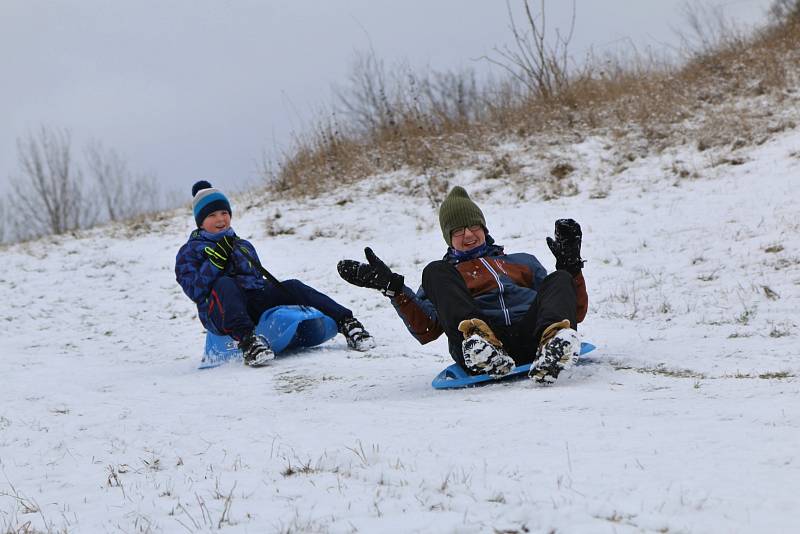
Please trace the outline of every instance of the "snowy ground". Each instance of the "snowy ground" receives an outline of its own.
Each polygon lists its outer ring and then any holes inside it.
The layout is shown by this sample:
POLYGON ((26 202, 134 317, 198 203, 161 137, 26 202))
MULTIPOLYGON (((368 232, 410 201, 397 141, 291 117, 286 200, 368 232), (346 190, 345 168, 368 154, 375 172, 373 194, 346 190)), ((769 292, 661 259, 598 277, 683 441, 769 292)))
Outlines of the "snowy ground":
MULTIPOLYGON (((582 222, 590 310, 581 332, 599 347, 589 360, 548 388, 521 381, 468 390, 437 392, 430 387, 431 378, 449 362, 444 339, 422 347, 408 335, 384 296, 343 283, 334 268, 341 257, 360 258, 368 244, 415 288, 424 264, 441 256, 444 246, 430 202, 397 194, 407 176, 384 176, 316 201, 296 203, 241 199, 234 206, 234 228, 257 246, 267 267, 280 278, 300 278, 351 307, 379 341, 369 354, 347 352, 342 337, 259 370, 233 366, 198 372, 204 336, 192 305, 173 279, 174 254, 192 227, 190 213, 152 222, 149 229, 103 228, 75 237, 44 240, 0 251, 0 321, 5 326, 0 348, 0 532, 443 532, 787 532, 796 529, 800 494, 800 422, 798 324, 800 320, 800 134, 791 131, 756 148, 737 151, 745 163, 714 165, 714 155, 686 148, 634 161, 620 175, 603 172, 611 148, 592 138, 570 148, 580 194, 543 203, 535 186, 474 180, 477 172, 463 172, 450 181, 468 186, 486 213, 491 234, 510 251, 532 251, 549 269, 554 264, 544 241, 557 217, 571 216, 582 222), (702 179, 680 178, 675 165, 698 172, 702 179)), ((527 167, 534 174, 537 159, 516 147, 508 147, 527 167)))

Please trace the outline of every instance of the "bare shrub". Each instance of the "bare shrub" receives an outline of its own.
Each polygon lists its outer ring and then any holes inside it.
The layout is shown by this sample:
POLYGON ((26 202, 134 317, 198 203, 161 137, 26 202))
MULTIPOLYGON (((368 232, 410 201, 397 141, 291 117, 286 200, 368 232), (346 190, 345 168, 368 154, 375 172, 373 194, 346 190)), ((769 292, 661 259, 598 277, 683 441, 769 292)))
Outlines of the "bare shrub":
POLYGON ((6 206, 6 201, 5 197, 0 197, 0 243, 5 243, 10 237, 10 232, 8 210, 6 206))
POLYGON ((334 89, 341 108, 351 119, 353 125, 361 132, 381 132, 391 128, 395 123, 393 116, 393 105, 390 101, 386 71, 383 61, 375 56, 371 49, 368 53, 360 52, 355 55, 348 78, 348 85, 344 88, 334 89))
POLYGON ((365 155, 358 142, 353 136, 344 135, 339 129, 335 113, 330 116, 320 120, 308 134, 296 137, 290 151, 284 154, 274 166, 266 161, 262 166, 262 174, 276 191, 314 195, 320 192, 329 182, 346 182, 367 176, 367 168, 372 168, 372 164, 365 165, 365 155))
POLYGON ((86 228, 107 221, 130 220, 165 209, 177 204, 174 193, 164 194, 153 176, 133 173, 119 153, 96 142, 90 143, 85 151, 85 164, 89 171, 87 178, 80 163, 74 158, 69 131, 42 127, 36 132, 17 140, 19 165, 19 174, 11 179, 11 190, 4 207, 0 207, 3 225, 0 229, 0 241, 11 242, 86 228))
POLYGON ((429 112, 435 122, 442 126, 463 128, 468 125, 470 121, 480 117, 479 106, 482 96, 478 88, 475 72, 471 69, 463 69, 452 72, 434 72, 427 78, 423 80, 422 90, 429 106, 429 112))
POLYGON ((481 98, 474 70, 463 68, 457 71, 437 72, 415 72, 406 64, 397 65, 388 73, 384 64, 371 50, 367 53, 357 53, 352 64, 347 85, 335 88, 335 94, 338 104, 336 111, 348 119, 349 130, 361 135, 378 135, 385 138, 400 137, 403 130, 429 130, 435 125, 437 129, 452 128, 454 124, 463 125, 475 118, 481 98))
POLYGON ((32 133, 23 139, 18 139, 18 156, 21 175, 12 179, 11 203, 17 207, 19 237, 34 237, 50 233, 59 234, 93 224, 97 219, 97 211, 90 200, 92 193, 72 155, 70 133, 66 130, 49 129, 43 126, 36 133, 32 133))
POLYGON ((348 85, 334 89, 339 107, 322 118, 304 135, 295 137, 293 145, 276 163, 266 162, 262 164, 262 174, 277 191, 315 194, 332 182, 347 182, 368 176, 377 170, 392 171, 408 165, 427 175, 434 170, 445 168, 449 161, 458 159, 459 151, 477 146, 467 137, 452 140, 469 130, 472 123, 480 118, 484 95, 479 93, 474 71, 467 69, 450 72, 427 72, 421 75, 413 72, 406 66, 399 66, 390 77, 381 62, 371 53, 356 55, 348 85))
POLYGON ((547 99, 556 95, 569 85, 568 64, 568 48, 574 32, 575 22, 575 1, 572 2, 572 17, 569 32, 565 36, 556 28, 554 42, 549 42, 547 36, 546 13, 546 2, 541 0, 539 10, 534 14, 531 10, 529 0, 523 0, 527 28, 523 29, 519 27, 514 17, 509 0, 505 0, 511 29, 515 45, 495 49, 501 60, 485 57, 488 61, 504 69, 527 89, 529 95, 535 98, 547 99))
POLYGON ((705 55, 714 54, 726 49, 741 47, 746 43, 747 39, 745 34, 726 16, 722 5, 711 5, 700 3, 687 3, 683 5, 683 17, 689 30, 688 32, 677 32, 681 39, 683 52, 689 60, 705 55))
POLYGON ((99 141, 91 141, 87 147, 85 153, 87 167, 96 184, 98 195, 102 202, 108 219, 112 221, 126 220, 138 215, 157 210, 160 206, 158 186, 153 176, 145 175, 136 175, 130 171, 126 162, 115 150, 104 147, 99 141))
POLYGON ((795 22, 800 21, 800 0, 774 0, 769 9, 769 13, 773 23, 776 24, 784 24, 793 21, 795 22))

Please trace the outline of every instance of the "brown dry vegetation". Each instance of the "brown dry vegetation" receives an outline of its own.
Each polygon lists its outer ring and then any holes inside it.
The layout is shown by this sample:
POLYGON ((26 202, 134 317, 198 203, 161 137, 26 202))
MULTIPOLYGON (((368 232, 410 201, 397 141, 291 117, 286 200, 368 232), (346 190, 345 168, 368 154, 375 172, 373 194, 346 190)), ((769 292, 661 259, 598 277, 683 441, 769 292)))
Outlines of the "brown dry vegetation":
MULTIPOLYGON (((314 131, 297 139, 293 149, 267 177, 272 188, 288 195, 314 195, 335 183, 352 182, 379 173, 407 168, 425 176, 435 176, 474 161, 476 151, 491 154, 493 145, 509 141, 523 142, 530 146, 551 144, 561 139, 600 135, 621 144, 634 138, 638 157, 679 144, 694 144, 699 151, 727 145, 734 149, 763 142, 769 135, 796 125, 770 111, 787 99, 797 100, 797 74, 800 70, 800 15, 785 15, 780 22, 746 36, 729 31, 692 53, 682 65, 675 66, 649 58, 623 61, 591 60, 551 97, 527 93, 511 80, 478 89, 472 73, 418 75, 406 72, 396 78, 407 80, 392 86, 380 63, 368 56, 353 77, 370 83, 371 102, 358 101, 365 95, 354 90, 345 101, 350 107, 373 113, 373 120, 355 124, 343 123, 337 114, 320 122, 314 131), (762 106, 742 105, 754 99, 763 99, 762 106)), ((492 154, 493 162, 485 173, 504 173, 511 164, 492 154)))

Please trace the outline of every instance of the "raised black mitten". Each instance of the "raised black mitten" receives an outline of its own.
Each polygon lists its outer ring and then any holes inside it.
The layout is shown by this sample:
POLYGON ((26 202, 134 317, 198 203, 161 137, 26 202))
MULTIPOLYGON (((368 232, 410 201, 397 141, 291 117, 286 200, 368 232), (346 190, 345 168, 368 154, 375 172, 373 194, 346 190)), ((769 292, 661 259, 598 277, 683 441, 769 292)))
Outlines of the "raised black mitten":
POLYGON ((404 277, 391 271, 386 264, 375 255, 371 248, 367 247, 364 252, 368 263, 364 263, 353 260, 342 260, 337 264, 337 269, 341 277, 346 281, 354 285, 378 290, 388 297, 393 297, 401 293, 404 283, 404 277))
POLYGON ((560 219, 555 222, 554 240, 550 237, 546 238, 547 244, 556 259, 556 270, 565 270, 574 275, 578 274, 583 267, 585 260, 582 260, 580 254, 582 238, 582 233, 580 225, 574 219, 560 219))

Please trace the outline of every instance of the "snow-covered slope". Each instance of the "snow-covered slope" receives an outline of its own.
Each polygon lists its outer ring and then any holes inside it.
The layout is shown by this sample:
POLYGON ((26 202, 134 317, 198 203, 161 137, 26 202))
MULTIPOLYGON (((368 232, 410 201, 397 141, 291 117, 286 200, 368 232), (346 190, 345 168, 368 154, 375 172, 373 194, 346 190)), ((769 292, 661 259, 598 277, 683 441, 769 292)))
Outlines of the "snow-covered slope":
MULTIPOLYGON (((485 212, 492 235, 510 251, 531 251, 550 269, 554 264, 544 241, 557 217, 570 216, 582 222, 590 310, 581 332, 599 347, 588 363, 564 374, 552 388, 523 381, 443 393, 430 388, 431 378, 449 362, 444 339, 421 347, 407 333, 386 299, 376 292, 348 286, 336 275, 335 263, 344 256, 360 259, 367 244, 415 288, 425 263, 441 256, 444 248, 433 207, 425 198, 400 195, 397 190, 420 179, 399 174, 380 177, 318 200, 299 202, 245 198, 234 205, 234 229, 257 246, 267 267, 280 278, 300 278, 351 307, 377 339, 379 347, 367 354, 349 352, 342 338, 258 370, 233 366, 198 372, 204 336, 193 306, 173 280, 174 255, 193 224, 189 212, 140 228, 108 228, 11 247, 0 252, 0 325, 0 530, 90 532, 546 532, 788 532, 796 528, 800 477, 800 353, 797 330, 800 319, 800 158, 800 134, 789 131, 753 149, 741 149, 738 165, 712 165, 711 154, 684 148, 633 161, 618 175, 601 170, 610 147, 593 138, 571 148, 580 194, 547 202, 518 181, 477 181, 477 171, 465 171, 450 180, 468 187, 485 212), (676 162, 703 175, 697 180, 675 176, 676 162)), ((515 157, 534 166, 536 157, 512 145, 515 157)))

